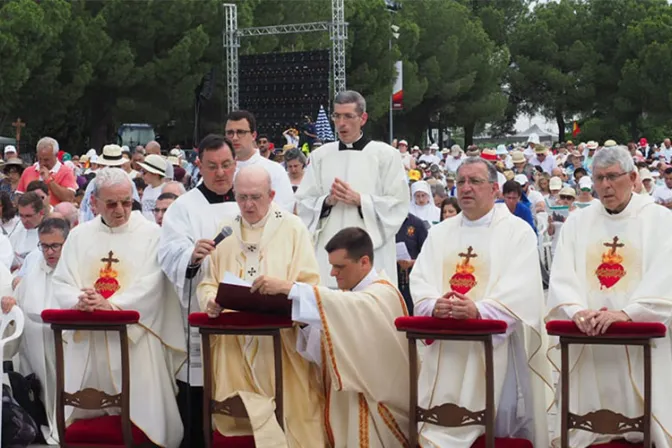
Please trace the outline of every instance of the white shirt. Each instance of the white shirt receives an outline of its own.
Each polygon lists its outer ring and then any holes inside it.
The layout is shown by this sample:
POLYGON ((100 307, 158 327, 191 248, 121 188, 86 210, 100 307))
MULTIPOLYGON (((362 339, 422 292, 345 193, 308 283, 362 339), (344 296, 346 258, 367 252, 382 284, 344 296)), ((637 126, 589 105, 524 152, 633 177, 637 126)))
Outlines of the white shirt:
POLYGON ((664 183, 663 185, 657 186, 654 191, 652 196, 656 203, 663 204, 672 201, 672 189, 668 188, 664 183))
POLYGON ((437 166, 440 162, 440 158, 435 155, 431 154, 424 154, 420 156, 419 161, 420 162, 425 161, 428 163, 433 164, 437 164, 437 166))
POLYGON ((534 215, 536 209, 536 205, 541 202, 545 202, 544 196, 539 192, 530 188, 526 194, 532 205, 532 211, 534 215))
POLYGON ((464 159, 462 157, 458 158, 451 156, 446 157, 445 168, 448 172, 456 173, 458 168, 462 163, 464 159))
POLYGON ((155 217, 153 211, 155 207, 156 202, 157 198, 161 195, 163 186, 166 184, 162 183, 157 187, 152 187, 151 185, 147 185, 143 192, 141 203, 142 205, 142 213, 150 222, 155 222, 155 217))
POLYGON ((545 173, 552 174, 553 169, 557 168, 556 161, 552 154, 548 154, 544 160, 540 161, 536 156, 531 158, 528 163, 533 166, 540 166, 545 173))

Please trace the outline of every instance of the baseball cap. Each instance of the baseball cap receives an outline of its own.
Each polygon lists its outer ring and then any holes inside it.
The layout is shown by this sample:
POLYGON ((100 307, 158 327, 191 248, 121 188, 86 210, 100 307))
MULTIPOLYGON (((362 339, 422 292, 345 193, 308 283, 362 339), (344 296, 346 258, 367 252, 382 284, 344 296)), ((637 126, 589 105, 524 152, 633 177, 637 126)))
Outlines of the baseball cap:
POLYGON ((518 174, 514 176, 514 181, 521 185, 522 186, 526 185, 528 183, 528 179, 526 175, 524 174, 518 174))
POLYGON ((559 177, 555 176, 550 179, 549 184, 549 189, 552 190, 561 190, 562 188, 562 181, 559 177))
POLYGON ((583 176, 579 181, 579 188, 582 190, 592 190, 593 185, 592 180, 587 176, 583 176))
POLYGON ((16 154, 17 152, 16 148, 12 145, 6 145, 4 149, 4 154, 7 154, 12 152, 16 154))

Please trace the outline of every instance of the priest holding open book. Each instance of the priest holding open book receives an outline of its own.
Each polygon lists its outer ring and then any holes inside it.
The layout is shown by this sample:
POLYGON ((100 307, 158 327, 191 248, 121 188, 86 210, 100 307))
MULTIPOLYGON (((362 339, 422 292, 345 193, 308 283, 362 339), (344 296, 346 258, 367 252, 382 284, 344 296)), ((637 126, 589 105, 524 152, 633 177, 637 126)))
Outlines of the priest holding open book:
MULTIPOLYGON (((211 255, 211 261, 197 290, 200 308, 214 318, 224 311, 215 300, 220 282, 226 277, 236 276, 253 285, 262 293, 275 290, 285 281, 300 282, 315 285, 319 284, 319 270, 310 235, 300 219, 275 205, 273 199, 275 195, 268 172, 263 167, 251 166, 240 169, 234 183, 235 198, 240 208, 240 215, 221 224, 232 228, 233 234, 222 241, 211 255)), ((214 387, 214 399, 221 401, 238 392, 251 392, 270 399, 274 396, 274 369, 272 339, 267 337, 235 336, 218 336, 212 338, 212 352, 214 387)), ((287 446, 291 448, 325 446, 322 422, 322 399, 309 363, 296 352, 296 344, 299 327, 282 330, 285 430, 287 446)), ((217 414, 213 419, 216 430, 224 436, 249 435, 253 431, 248 421, 217 414)))

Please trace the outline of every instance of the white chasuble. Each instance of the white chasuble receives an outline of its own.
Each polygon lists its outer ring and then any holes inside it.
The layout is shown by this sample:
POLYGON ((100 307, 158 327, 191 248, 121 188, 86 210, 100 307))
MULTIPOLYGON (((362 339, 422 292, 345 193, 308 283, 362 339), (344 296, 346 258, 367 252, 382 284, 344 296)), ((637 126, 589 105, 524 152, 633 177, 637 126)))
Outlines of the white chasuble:
MULTIPOLYGON (((672 242, 669 237, 669 230, 672 226, 672 213, 644 196, 633 194, 626 208, 618 214, 609 214, 601 203, 570 214, 563 226, 559 238, 550 279, 547 320, 570 320, 578 310, 598 310, 604 307, 616 311, 623 311, 635 322, 661 322, 669 327, 672 314, 672 291, 668 265, 672 255, 672 242)), ((632 418, 643 415, 643 349, 639 347, 586 345, 570 345, 570 412, 581 415, 601 409, 608 409, 632 418)), ((672 391, 668 384, 669 373, 672 369, 672 349, 669 331, 667 337, 652 342, 652 440, 658 448, 672 447, 672 413, 669 406, 672 401, 672 391)), ((572 430, 570 434, 570 446, 580 448, 607 441, 617 437, 572 430)), ((560 369, 560 346, 551 348, 549 356, 555 368, 560 369)), ((642 439, 641 434, 628 433, 626 439, 635 441, 642 439)), ((559 436, 552 445, 560 447, 559 436)))
MULTIPOLYGON (((544 303, 540 274, 540 266, 534 232, 525 222, 511 214, 504 204, 497 204, 488 216, 489 224, 473 227, 463 224, 463 215, 441 222, 432 228, 410 276, 410 289, 417 311, 450 291, 460 292, 473 300, 484 318, 506 320, 509 326, 506 334, 494 336, 494 362, 496 425, 496 436, 527 438, 537 447, 548 447, 548 433, 546 413, 552 402, 552 390, 548 363, 544 356, 546 340, 541 328, 544 303)), ((425 409, 453 402, 474 412, 485 409, 485 369, 483 344, 479 342, 463 342, 435 341, 426 349, 419 375, 418 405, 425 409)), ((468 448, 485 431, 483 426, 447 428, 427 423, 419 423, 420 442, 423 447, 468 448)))
POLYGON ((378 448, 397 447, 408 447, 408 396, 409 392, 408 365, 408 345, 404 333, 397 331, 394 322, 397 317, 408 315, 404 300, 400 293, 384 276, 378 276, 374 269, 351 291, 336 291, 323 287, 300 285, 289 295, 292 300, 292 319, 320 329, 322 354, 317 357, 322 359, 323 379, 325 391, 325 423, 330 448, 364 447, 378 448))
POLYGON ((407 179, 400 155, 396 149, 382 142, 370 142, 361 149, 339 150, 339 142, 331 142, 324 145, 311 153, 310 160, 301 184, 296 193, 297 213, 313 235, 316 254, 320 268, 322 285, 336 288, 336 282, 330 275, 331 266, 324 246, 337 232, 346 227, 356 226, 365 229, 374 243, 374 265, 378 271, 383 271, 390 275, 392 284, 397 284, 395 237, 408 213, 410 196, 407 179), (361 194, 361 207, 339 202, 327 211, 323 209, 324 203, 336 178, 348 183, 353 190, 361 194))
POLYGON ((20 373, 24 375, 35 373, 42 386, 41 399, 44 404, 48 422, 48 427, 41 427, 42 432, 47 444, 58 445, 58 435, 55 416, 56 408, 56 393, 54 377, 56 370, 53 332, 49 324, 44 324, 41 318, 41 312, 46 309, 59 308, 52 293, 52 279, 53 269, 47 265, 40 252, 40 259, 33 264, 18 286, 15 295, 18 306, 23 310, 25 318, 25 325, 21 339, 19 351, 20 358, 19 369, 20 373))
MULTIPOLYGON (((233 235, 221 242, 213 253, 205 276, 197 290, 200 307, 204 310, 208 300, 215 297, 220 282, 227 271, 248 281, 252 281, 261 275, 314 285, 319 283, 318 268, 308 231, 299 218, 283 210, 277 204, 271 204, 269 212, 259 223, 251 224, 246 222, 239 216, 221 224, 233 227, 233 235)), ((324 434, 321 415, 323 404, 316 373, 308 362, 297 353, 296 344, 299 326, 289 329, 281 330, 283 371, 285 434, 287 445, 291 448, 310 448, 324 445, 324 434)), ((214 399, 221 401, 235 393, 246 392, 269 398, 275 395, 273 346, 271 337, 216 336, 211 338, 214 386, 214 399)), ((228 436, 253 434, 250 424, 246 419, 237 419, 217 414, 213 419, 216 430, 228 436)), ((256 437, 254 433, 257 448, 266 448, 256 437)))
POLYGON ((12 264, 13 269, 21 266, 25 258, 32 250, 36 249, 39 241, 37 229, 26 229, 20 221, 10 235, 9 238, 14 254, 14 260, 12 264))
MULTIPOLYGON (((234 201, 210 203, 199 188, 194 188, 174 201, 166 212, 162 225, 158 256, 161 267, 170 280, 181 300, 183 317, 184 333, 188 331, 188 315, 192 312, 200 312, 195 290, 207 269, 210 257, 206 257, 202 262, 200 268, 194 273, 192 278, 187 278, 187 271, 196 242, 201 239, 214 239, 221 230, 221 223, 227 218, 235 217, 239 212, 238 204, 234 201)), ((200 335, 197 328, 191 328, 190 373, 188 378, 186 362, 178 374, 178 379, 184 382, 188 381, 193 386, 203 386, 200 335)))
MULTIPOLYGON (((61 258, 53 276, 53 294, 60 308, 71 309, 76 305, 82 288, 94 288, 117 309, 139 311, 140 323, 128 327, 130 355, 130 415, 132 422, 146 434, 153 443, 170 448, 179 446, 183 435, 183 428, 175 397, 177 393, 175 375, 187 357, 179 301, 174 289, 158 264, 159 227, 145 219, 140 212, 132 212, 128 222, 112 229, 103 223, 100 216, 75 228, 70 234, 63 248, 61 258)), ((73 334, 64 334, 64 349, 66 370, 65 390, 70 393, 86 387, 97 388, 111 394, 121 393, 121 359, 118 333, 78 331, 73 334)), ((66 408, 66 420, 69 425, 73 420, 109 413, 119 413, 118 409, 95 411, 66 408)))

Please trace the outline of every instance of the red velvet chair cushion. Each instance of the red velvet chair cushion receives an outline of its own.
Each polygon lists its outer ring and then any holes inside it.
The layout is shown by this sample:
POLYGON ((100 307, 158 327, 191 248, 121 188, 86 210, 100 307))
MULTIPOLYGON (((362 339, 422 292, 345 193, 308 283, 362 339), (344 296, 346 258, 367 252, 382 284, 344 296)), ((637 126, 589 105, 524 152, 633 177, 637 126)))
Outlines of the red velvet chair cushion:
MULTIPOLYGON (((666 333, 666 327, 663 323, 627 322, 614 322, 607 330, 605 334, 597 337, 621 337, 625 338, 632 337, 644 337, 657 338, 664 337, 666 333)), ((549 335, 560 336, 587 336, 581 332, 573 321, 569 320, 554 320, 546 323, 546 328, 549 335)))
MULTIPOLYGON (((111 415, 88 419, 80 419, 73 422, 66 430, 65 439, 66 443, 76 446, 80 443, 82 446, 91 445, 118 445, 121 447, 125 446, 123 441, 121 417, 117 415, 111 415)), ((133 424, 132 427, 132 436, 135 444, 152 443, 143 432, 133 424)))
POLYGON ((68 309, 44 309, 41 314, 43 322, 48 323, 54 323, 67 325, 71 324, 75 325, 90 324, 136 324, 140 318, 138 311, 126 310, 116 310, 112 311, 102 310, 98 310, 90 312, 68 309))
POLYGON ((498 320, 474 319, 456 320, 458 319, 445 319, 423 316, 410 316, 406 317, 399 317, 394 321, 398 331, 410 331, 427 333, 446 334, 497 334, 504 333, 507 328, 506 322, 498 320))
POLYGON ((212 448, 255 448, 255 444, 253 436, 224 436, 218 432, 216 430, 213 434, 213 441, 212 448))
MULTIPOLYGON (((524 439, 504 438, 495 438, 495 448, 534 448, 533 444, 529 441, 524 439)), ((481 436, 472 444, 472 448, 486 448, 485 436, 481 436)))
POLYGON ((227 312, 221 314, 215 318, 211 318, 205 313, 191 313, 189 316, 189 324, 194 327, 213 328, 242 329, 256 329, 273 327, 282 328, 289 328, 293 326, 293 321, 288 318, 276 316, 268 314, 260 314, 245 312, 227 312))
POLYGON ((602 444, 591 445, 590 448, 643 448, 643 443, 630 443, 624 440, 617 440, 602 444))

